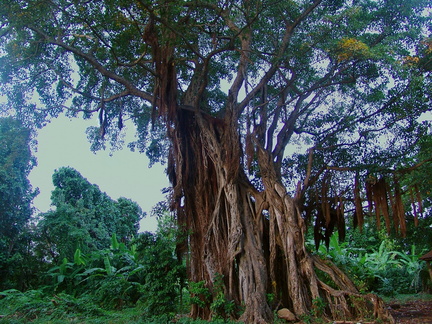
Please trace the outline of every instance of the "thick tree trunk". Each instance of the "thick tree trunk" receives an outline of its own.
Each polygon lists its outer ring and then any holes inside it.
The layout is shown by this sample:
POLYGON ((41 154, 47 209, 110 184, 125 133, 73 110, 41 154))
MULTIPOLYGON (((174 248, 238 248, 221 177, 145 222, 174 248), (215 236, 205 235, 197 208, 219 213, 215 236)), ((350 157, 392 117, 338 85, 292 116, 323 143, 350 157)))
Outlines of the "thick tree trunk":
MULTIPOLYGON (((272 313, 266 300, 268 272, 263 247, 263 220, 261 212, 257 213, 253 197, 255 192, 241 168, 242 151, 236 128, 224 121, 183 110, 179 116, 178 123, 170 134, 173 144, 169 174, 174 187, 174 206, 179 212, 179 222, 190 234, 188 259, 189 277, 193 282, 205 281, 207 287, 212 291, 216 276, 222 276, 226 301, 234 301, 238 309, 243 305, 245 309, 241 318, 248 322, 267 323, 272 320, 272 313)), ((195 305, 192 309, 192 316, 209 319, 212 315, 209 308, 200 308, 195 305)), ((225 316, 236 317, 236 311, 225 316)), ((185 247, 179 249, 185 253, 185 247)))
POLYGON ((322 260, 318 257, 310 254, 305 247, 305 236, 306 228, 296 201, 287 195, 286 190, 279 181, 270 157, 266 151, 262 150, 257 153, 261 170, 265 170, 262 175, 265 197, 269 204, 270 222, 269 240, 270 252, 269 266, 274 296, 281 296, 281 301, 283 305, 291 310, 298 318, 307 315, 313 315, 333 320, 358 320, 366 317, 377 318, 385 322, 395 322, 389 312, 384 308, 381 300, 375 295, 362 296, 349 278, 331 262, 322 260), (326 283, 318 277, 317 270, 325 274, 331 283, 326 283))
POLYGON ((259 155, 259 162, 264 190, 259 193, 248 180, 243 170, 243 155, 236 125, 229 124, 230 119, 221 120, 192 111, 179 110, 176 121, 169 134, 173 143, 168 171, 173 187, 173 207, 177 210, 179 223, 188 232, 188 238, 179 249, 179 254, 188 255, 189 280, 196 282, 204 281, 207 288, 214 294, 222 288, 227 302, 233 302, 237 308, 231 312, 221 309, 211 308, 212 299, 208 300, 205 307, 192 306, 191 317, 209 319, 217 312, 222 316, 237 318, 239 311, 243 311, 239 319, 246 323, 270 323, 273 318, 273 311, 267 299, 269 293, 275 301, 272 307, 287 307, 299 318, 310 313, 314 309, 316 301, 323 300, 325 305, 319 309, 321 317, 341 320, 362 318, 368 314, 386 321, 392 320, 375 296, 362 297, 351 281, 335 266, 312 255, 305 248, 305 225, 295 201, 287 195, 285 188, 279 182, 271 161, 263 150, 259 155), (326 274, 333 282, 332 287, 318 278, 317 270, 326 274), (222 287, 215 287, 215 283, 220 284, 217 278, 222 278, 222 287))

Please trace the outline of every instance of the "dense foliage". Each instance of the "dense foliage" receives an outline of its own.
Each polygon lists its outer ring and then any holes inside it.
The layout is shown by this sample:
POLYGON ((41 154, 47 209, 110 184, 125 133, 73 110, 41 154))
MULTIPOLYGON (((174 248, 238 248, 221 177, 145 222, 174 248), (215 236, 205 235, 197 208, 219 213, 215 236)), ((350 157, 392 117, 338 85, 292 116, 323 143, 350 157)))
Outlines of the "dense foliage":
POLYGON ((123 310, 126 324, 131 321, 131 317, 126 317, 129 311, 138 323, 145 318, 145 322, 156 322, 167 321, 181 311, 181 299, 185 276, 184 267, 174 256, 176 231, 167 217, 156 234, 145 232, 138 235, 128 243, 119 242, 115 234, 111 237, 111 246, 103 249, 94 249, 87 254, 83 254, 80 249, 76 249, 72 259, 65 258, 43 273, 39 273, 44 279, 38 288, 22 292, 15 289, 10 289, 0 293, 0 313, 11 315, 5 318, 7 322, 18 315, 24 322, 33 321, 40 317, 44 321, 73 321, 75 316, 84 317, 90 322, 110 319, 121 324, 122 318, 115 319, 115 314, 110 316, 114 310, 123 310))
POLYGON ((33 190, 27 177, 35 164, 35 160, 32 156, 30 147, 31 141, 30 131, 24 127, 18 120, 11 118, 1 118, 0 121, 0 290, 22 281, 25 288, 25 278, 28 273, 22 271, 25 266, 24 255, 27 255, 30 240, 28 228, 29 222, 32 215, 31 203, 37 192, 33 190))
POLYGON ((379 239, 379 232, 369 230, 367 236, 359 233, 351 233, 358 237, 347 242, 339 242, 338 235, 332 236, 328 248, 321 246, 317 252, 321 256, 327 258, 338 265, 342 269, 354 280, 359 288, 365 292, 369 292, 373 291, 382 296, 394 296, 400 294, 414 294, 432 288, 426 265, 424 261, 419 260, 419 256, 422 254, 416 246, 412 245, 410 250, 407 251, 397 246, 397 239, 392 238, 385 236, 379 239), (373 243, 374 237, 380 244, 374 247, 373 243), (363 244, 369 239, 368 245, 363 244))

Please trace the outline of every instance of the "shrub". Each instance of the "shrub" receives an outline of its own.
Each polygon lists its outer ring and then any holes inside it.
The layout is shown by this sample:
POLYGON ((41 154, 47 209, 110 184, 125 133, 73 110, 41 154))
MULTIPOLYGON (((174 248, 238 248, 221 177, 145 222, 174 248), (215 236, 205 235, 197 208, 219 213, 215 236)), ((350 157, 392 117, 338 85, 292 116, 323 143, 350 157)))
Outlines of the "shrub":
POLYGON ((94 304, 90 295, 86 295, 76 298, 70 295, 62 293, 50 296, 45 294, 40 290, 30 290, 23 293, 16 290, 0 291, 0 311, 7 316, 2 320, 7 322, 11 319, 21 319, 27 322, 42 318, 46 320, 59 320, 64 321, 73 319, 79 317, 88 317, 101 316, 105 315, 104 311, 94 304))
MULTIPOLYGON (((415 245, 412 245, 410 252, 406 253, 394 250, 395 246, 392 241, 387 239, 383 240, 377 249, 374 249, 370 252, 364 252, 364 250, 350 247, 349 243, 339 243, 337 233, 331 237, 328 249, 323 246, 319 246, 318 253, 322 256, 328 258, 348 274, 360 289, 362 291, 374 291, 385 296, 391 296, 402 293, 417 293, 421 288, 421 272, 424 267, 423 262, 419 261, 415 245)), ((322 280, 327 280, 323 276, 322 280)))

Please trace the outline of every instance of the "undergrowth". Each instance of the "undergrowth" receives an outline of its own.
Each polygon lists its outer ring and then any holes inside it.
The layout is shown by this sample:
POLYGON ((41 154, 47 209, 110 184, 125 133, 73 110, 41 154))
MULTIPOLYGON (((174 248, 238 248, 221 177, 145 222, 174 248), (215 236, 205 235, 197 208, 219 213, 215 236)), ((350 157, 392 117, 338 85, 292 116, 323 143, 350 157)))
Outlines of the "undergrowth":
POLYGON ((107 312, 103 310, 94 304, 89 296, 84 296, 77 298, 67 294, 61 293, 49 296, 45 294, 40 290, 30 290, 23 293, 17 290, 7 290, 0 293, 0 313, 4 316, 0 319, 0 323, 28 323, 26 322, 40 323, 47 322, 54 323, 67 322, 72 323, 82 321, 83 318, 89 319, 94 318, 100 318, 106 316, 107 312))
POLYGON ((384 296, 382 297, 385 303, 396 303, 394 302, 401 303, 405 303, 415 301, 432 301, 432 294, 426 293, 418 293, 414 294, 399 294, 389 297, 384 296))
MULTIPOLYGON (((169 323, 173 322, 185 324, 199 324, 208 323, 207 321, 190 319, 186 316, 160 313, 150 317, 144 315, 146 314, 144 307, 137 306, 132 308, 124 308, 120 310, 104 310, 97 306, 89 295, 76 298, 70 295, 62 293, 49 296, 38 290, 31 290, 23 293, 17 290, 0 291, 0 324, 11 324, 26 323, 43 324, 47 323, 54 324, 72 323, 99 324, 130 324, 139 323, 152 324, 169 323)), ((211 323, 235 323, 228 320, 220 319, 216 319, 211 323)))

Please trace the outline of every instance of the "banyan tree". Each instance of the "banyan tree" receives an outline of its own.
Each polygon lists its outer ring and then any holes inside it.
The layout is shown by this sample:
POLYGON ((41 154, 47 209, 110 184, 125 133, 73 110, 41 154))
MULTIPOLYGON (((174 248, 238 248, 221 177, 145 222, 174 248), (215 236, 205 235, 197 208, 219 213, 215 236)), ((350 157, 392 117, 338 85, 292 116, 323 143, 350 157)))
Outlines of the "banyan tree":
MULTIPOLYGON (((95 149, 102 147, 107 140, 115 143, 127 123, 136 125, 138 140, 129 145, 147 153, 152 160, 166 159, 168 176, 172 184, 171 207, 186 237, 178 246, 177 255, 187 261, 189 281, 202 282, 212 292, 216 278, 225 296, 236 308, 225 315, 249 323, 267 323, 272 321, 274 308, 288 308, 298 319, 310 313, 314 300, 323 299, 325 306, 321 315, 325 319, 346 320, 371 316, 386 321, 393 321, 376 295, 360 295, 352 281, 332 263, 322 260, 305 248, 305 236, 310 223, 318 244, 336 230, 343 231, 346 217, 353 216, 360 227, 366 214, 372 213, 403 231, 404 218, 397 186, 386 186, 395 182, 379 182, 388 170, 396 170, 402 158, 416 155, 418 141, 428 130, 421 118, 430 107, 431 42, 427 35, 428 1, 418 0, 391 1, 347 0, 128 0, 37 0, 25 1, 3 0, 0 10, 0 67, 2 75, 1 91, 9 98, 2 110, 36 126, 43 126, 47 119, 66 110, 70 116, 99 116, 99 125, 87 130, 95 149), (380 190, 386 190, 390 202, 385 206, 380 190), (366 197, 365 182, 372 200, 366 197), (274 296, 272 304, 266 297, 274 296), (366 182, 375 176, 376 182, 366 182)), ((211 297, 205 305, 193 305, 191 317, 211 318, 211 297)))

